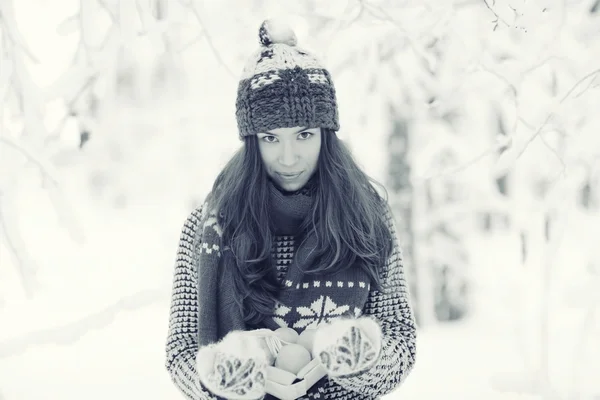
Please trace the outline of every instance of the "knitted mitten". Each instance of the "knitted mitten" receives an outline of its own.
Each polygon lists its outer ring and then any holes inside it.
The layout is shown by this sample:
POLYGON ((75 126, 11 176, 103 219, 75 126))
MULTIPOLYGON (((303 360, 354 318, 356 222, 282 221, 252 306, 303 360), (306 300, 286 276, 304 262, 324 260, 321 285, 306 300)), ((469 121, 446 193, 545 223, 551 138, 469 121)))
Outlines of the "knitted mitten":
POLYGON ((220 342, 199 348, 196 360, 196 365, 200 380, 205 387, 214 394, 227 399, 238 400, 254 400, 262 398, 265 394, 266 368, 269 362, 270 355, 265 353, 263 339, 249 332, 239 331, 233 331, 224 337, 220 342))
POLYGON ((364 317, 354 319, 342 318, 318 327, 314 339, 313 352, 324 366, 330 377, 340 377, 357 375, 373 366, 377 360, 381 349, 382 333, 380 326, 374 319, 364 317))

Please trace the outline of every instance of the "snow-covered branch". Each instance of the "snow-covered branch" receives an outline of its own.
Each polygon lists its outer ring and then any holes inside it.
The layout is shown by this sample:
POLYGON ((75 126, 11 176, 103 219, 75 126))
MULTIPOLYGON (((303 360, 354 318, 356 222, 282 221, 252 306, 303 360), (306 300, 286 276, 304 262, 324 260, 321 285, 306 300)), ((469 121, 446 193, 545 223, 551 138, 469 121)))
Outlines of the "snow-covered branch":
POLYGON ((102 329, 106 327, 110 324, 122 313, 128 311, 133 311, 156 304, 162 301, 168 295, 164 291, 148 289, 122 298, 110 305, 96 312, 90 314, 80 319, 64 325, 27 333, 0 343, 0 359, 19 355, 35 347, 48 344, 65 345, 73 344, 92 331, 102 329))
MULTIPOLYGON (((27 160, 37 166, 42 176, 42 184, 51 200, 62 224, 67 228, 72 238, 80 243, 84 237, 84 233, 77 220, 72 213, 73 209, 64 196, 57 177, 58 175, 52 166, 48 162, 44 161, 44 157, 28 147, 25 143, 21 143, 6 135, 0 136, 0 144, 3 143, 13 148, 25 156, 27 160)), ((30 257, 26 256, 27 248, 21 239, 17 229, 18 224, 15 219, 18 212, 15 207, 11 212, 7 211, 10 193, 6 192, 3 196, 0 206, 4 210, 0 210, 4 215, 4 224, 3 229, 6 234, 6 239, 20 265, 22 270, 33 269, 26 264, 33 263, 30 257)), ((30 280, 24 279, 24 284, 30 280)), ((24 278, 28 276, 24 274, 24 278)))
POLYGON ((527 149, 528 147, 542 131, 542 130, 548 123, 553 116, 558 112, 558 108, 564 103, 579 86, 589 79, 594 78, 600 73, 600 69, 595 69, 580 79, 561 97, 559 101, 555 103, 553 109, 548 112, 546 117, 533 133, 524 139, 517 140, 513 140, 511 147, 500 156, 494 170, 494 176, 498 177, 506 174, 513 166, 517 159, 521 157, 527 149))
POLYGON ((39 63, 39 61, 34 55, 27 45, 26 42, 17 26, 12 3, 12 0, 3 0, 0 4, 0 25, 13 45, 19 47, 34 63, 39 63))
POLYGON ((488 156, 497 154, 499 150, 507 146, 509 142, 509 138, 499 137, 497 142, 487 149, 483 151, 479 154, 475 156, 471 159, 455 167, 448 169, 449 170, 437 171, 432 174, 417 178, 417 183, 424 183, 444 177, 454 175, 459 173, 467 169, 483 159, 488 156))
POLYGON ((2 135, 0 138, 0 144, 2 143, 16 150, 27 158, 27 159, 38 167, 44 179, 46 179, 55 185, 59 184, 56 173, 51 165, 45 161, 43 157, 30 148, 23 142, 19 142, 7 135, 2 135))
POLYGON ((225 62, 216 48, 213 42, 212 38, 210 34, 206 28, 206 24, 203 22, 203 18, 202 13, 200 9, 200 5, 198 0, 190 0, 189 3, 183 0, 179 0, 181 4, 192 12, 199 24, 205 39, 218 63, 223 66, 230 76, 234 79, 238 79, 238 77, 225 62))
MULTIPOLYGON (((98 76, 98 74, 89 75, 89 73, 83 74, 88 77, 81 86, 76 92, 70 99, 66 101, 66 107, 68 111, 65 114, 58 123, 56 127, 48 136, 45 140, 46 144, 50 142, 59 138, 61 133, 69 119, 72 115, 72 111, 77 103, 80 99, 82 95, 88 91, 95 82, 98 76)), ((68 80, 72 81, 73 77, 68 80)), ((66 82, 63 84, 67 84, 66 82)))
MULTIPOLYGON (((35 273, 38 268, 34 259, 30 254, 30 247, 21 232, 19 217, 22 211, 17 208, 14 189, 19 188, 10 184, 9 179, 19 181, 18 175, 21 169, 28 164, 32 164, 40 171, 42 184, 53 203, 61 221, 73 237, 78 240, 82 237, 81 229, 72 215, 72 207, 66 200, 60 186, 58 174, 48 160, 50 150, 45 146, 48 136, 44 117, 45 99, 25 64, 27 57, 37 62, 18 29, 11 1, 0 1, 0 24, 3 42, 2 67, 0 71, 0 95, 3 100, 12 95, 19 100, 13 115, 17 116, 21 125, 19 135, 14 132, 2 133, 0 137, 0 148, 6 156, 3 158, 7 173, 0 182, 0 229, 4 243, 16 262, 16 267, 25 292, 29 296, 33 295, 36 286, 35 273), (14 157, 13 151, 24 157, 14 157)), ((12 105, 8 102, 2 102, 1 114, 12 105)), ((6 121, 2 117, 0 125, 6 121)))
POLYGON ((498 22, 502 22, 505 26, 509 27, 510 26, 504 19, 500 17, 497 13, 492 7, 494 4, 495 6, 495 0, 491 0, 492 2, 492 6, 491 7, 487 0, 482 0, 485 6, 495 17, 496 18, 493 22, 495 25, 493 29, 495 30, 498 26, 498 22))
POLYGON ((35 274, 38 268, 36 263, 30 256, 25 241, 22 237, 17 219, 18 211, 12 201, 9 194, 0 192, 0 236, 3 240, 16 261, 16 266, 19 277, 26 296, 31 297, 37 285, 35 274))
POLYGON ((372 4, 365 1, 364 3, 369 13, 375 17, 389 22, 397 28, 402 33, 410 47, 426 64, 428 71, 434 71, 434 61, 432 56, 425 49, 423 45, 419 43, 412 32, 405 28, 403 24, 396 18, 391 15, 387 11, 380 7, 372 4))
POLYGON ((116 24, 118 22, 117 11, 113 10, 106 2, 105 0, 98 0, 98 2, 103 9, 107 12, 110 17, 112 21, 112 22, 116 24))

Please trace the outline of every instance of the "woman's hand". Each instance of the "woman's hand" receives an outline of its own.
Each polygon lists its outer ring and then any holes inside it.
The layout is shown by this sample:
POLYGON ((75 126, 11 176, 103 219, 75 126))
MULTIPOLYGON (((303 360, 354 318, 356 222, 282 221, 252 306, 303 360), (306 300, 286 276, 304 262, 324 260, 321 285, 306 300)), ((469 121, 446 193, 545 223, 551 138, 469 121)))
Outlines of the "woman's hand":
POLYGON ((235 331, 228 334, 218 343, 203 347, 199 349, 196 360, 197 370, 202 384, 215 395, 234 400, 254 400, 262 398, 265 394, 266 376, 266 368, 270 363, 272 356, 261 334, 262 330, 245 332, 241 331, 235 331))
POLYGON ((318 327, 314 340, 313 353, 323 364, 330 377, 336 377, 357 375, 373 366, 378 359, 381 348, 382 333, 379 324, 371 318, 362 317, 360 318, 342 318, 318 327))

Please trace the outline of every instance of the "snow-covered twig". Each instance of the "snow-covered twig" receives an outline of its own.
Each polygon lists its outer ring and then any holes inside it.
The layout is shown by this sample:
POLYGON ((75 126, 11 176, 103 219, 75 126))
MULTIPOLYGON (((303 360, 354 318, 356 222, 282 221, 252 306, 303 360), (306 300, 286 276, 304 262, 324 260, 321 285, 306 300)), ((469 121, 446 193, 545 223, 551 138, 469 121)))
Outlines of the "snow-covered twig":
POLYGON ((57 28, 57 32, 61 35, 67 35, 74 31, 79 24, 79 14, 75 14, 67 18, 60 23, 57 28))
POLYGON ((45 144, 58 139, 71 114, 74 105, 87 90, 95 84, 100 75, 101 66, 94 65, 84 62, 78 62, 78 57, 82 53, 91 61, 93 54, 105 49, 111 38, 115 27, 118 26, 118 19, 105 1, 98 1, 102 7, 109 15, 113 23, 109 28, 100 44, 96 46, 92 46, 86 39, 86 25, 84 21, 84 16, 89 12, 86 8, 84 0, 80 0, 79 5, 79 12, 73 16, 69 17, 68 21, 74 22, 79 27, 79 39, 78 44, 73 56, 72 64, 65 74, 64 74, 48 89, 47 100, 56 97, 54 96, 64 97, 66 102, 67 111, 61 119, 54 130, 45 138, 45 144), (70 99, 69 94, 74 93, 70 99))
POLYGON ((107 327, 123 311, 131 311, 140 309, 160 302, 166 295, 164 291, 148 289, 122 298, 101 310, 78 320, 61 326, 45 329, 43 329, 18 336, 0 343, 0 359, 20 355, 34 347, 46 344, 69 345, 79 340, 89 332, 107 327))
POLYGON ((198 1, 190 1, 190 3, 180 0, 180 3, 191 11, 197 20, 204 34, 204 36, 210 48, 218 63, 221 64, 232 78, 237 79, 237 74, 235 74, 223 60, 220 54, 217 50, 202 18, 201 14, 197 8, 198 1))
POLYGON ((483 0, 483 2, 488 10, 489 10, 493 13, 496 18, 496 20, 492 22, 494 22, 497 24, 498 21, 502 22, 502 23, 508 27, 510 26, 505 20, 500 17, 492 7, 488 4, 487 0, 483 0))
POLYGON ((499 141, 470 160, 462 164, 450 169, 438 172, 434 174, 421 177, 417 178, 415 182, 423 183, 443 177, 451 175, 456 174, 465 170, 478 162, 484 158, 489 155, 495 154, 508 143, 508 138, 506 141, 502 140, 499 141))
POLYGON ((112 21, 116 24, 118 21, 118 19, 114 10, 110 9, 110 8, 106 2, 105 0, 98 0, 99 5, 108 13, 112 21))
POLYGON ((591 89, 599 86, 598 84, 594 85, 594 84, 596 80, 600 74, 595 74, 593 78, 594 79, 591 79, 589 83, 582 91, 577 94, 573 96, 573 98, 577 98, 584 94, 587 91, 591 89))
POLYGON ((9 136, 7 135, 2 135, 0 138, 0 142, 4 143, 9 146, 15 149, 25 156, 28 160, 35 164, 39 169, 43 177, 55 185, 59 184, 58 180, 55 176, 54 170, 49 164, 45 162, 41 156, 35 154, 33 150, 29 148, 23 143, 18 143, 9 136))
MULTIPOLYGON (((522 156, 522 155, 537 136, 540 135, 541 131, 555 114, 557 110, 554 109, 549 112, 543 121, 534 132, 517 146, 513 146, 503 153, 496 165, 494 175, 497 176, 503 176, 513 166, 515 161, 522 156)), ((562 97, 556 104, 555 107, 556 108, 566 101, 577 88, 577 87, 588 79, 594 77, 598 74, 600 74, 600 69, 597 69, 587 74, 576 82, 562 97)))
POLYGON ((95 74, 90 76, 72 98, 66 102, 67 111, 61 119, 54 130, 51 132, 45 140, 46 144, 54 140, 58 139, 64 127, 68 120, 71 116, 71 113, 75 104, 80 98, 82 94, 94 84, 99 74, 95 74))
MULTIPOLYGON (((517 129, 517 125, 520 121, 523 125, 532 130, 537 130, 519 114, 519 109, 520 105, 519 100, 517 87, 505 77, 500 74, 496 71, 487 67, 481 63, 479 63, 478 68, 493 75, 506 84, 510 91, 511 92, 516 116, 511 131, 514 133, 517 129)), ((564 170, 566 169, 566 165, 564 161, 554 148, 547 143, 541 134, 543 125, 538 133, 543 144, 549 149, 562 165, 564 170)), ((543 64, 539 64, 534 67, 528 69, 521 77, 521 80, 526 75, 542 65, 543 64)), ((548 60, 543 61, 547 62, 548 60)))
POLYGON ((571 60, 570 61, 567 57, 563 57, 555 55, 550 55, 552 56, 548 56, 532 65, 522 71, 521 77, 524 77, 552 61, 562 62, 564 67, 572 73, 572 66, 568 64, 571 60))
POLYGON ((59 187, 52 184, 48 185, 46 180, 42 181, 42 186, 45 190, 58 216, 61 226, 66 227, 72 239, 79 244, 83 244, 85 241, 85 230, 79 223, 73 212, 74 208, 68 203, 59 187))
POLYGON ((540 134, 539 137, 542 142, 547 149, 556 157, 562 166, 562 172, 566 171, 567 167, 565 162, 556 149, 549 144, 546 140, 542 134, 540 134))
POLYGON ((17 218, 17 211, 15 206, 11 203, 10 194, 0 192, 0 228, 1 238, 3 238, 9 250, 16 261, 16 268, 21 280, 22 286, 27 297, 31 297, 37 284, 35 277, 35 272, 37 269, 35 262, 28 255, 27 246, 20 233, 17 218))
POLYGON ((420 45, 410 32, 396 19, 392 17, 389 13, 380 7, 366 2, 364 2, 368 12, 372 15, 387 21, 391 23, 402 32, 409 45, 412 49, 426 64, 428 71, 432 72, 434 63, 433 57, 426 51, 422 45, 420 45), (381 16, 376 16, 378 12, 381 16))
POLYGON ((86 29, 86 24, 84 18, 84 14, 91 12, 91 10, 87 10, 85 5, 87 0, 80 0, 80 8, 78 21, 79 25, 80 37, 79 41, 78 46, 82 46, 88 54, 92 53, 94 51, 99 51, 103 49, 105 43, 101 43, 100 45, 94 46, 87 41, 85 33, 86 29))
POLYGON ((142 34, 147 36, 157 45, 161 42, 163 43, 164 47, 168 49, 170 40, 166 31, 168 27, 166 21, 157 19, 152 13, 150 5, 147 1, 135 0, 138 15, 142 24, 142 34))
POLYGON ((16 46, 20 47, 27 56, 35 63, 39 63, 38 59, 33 54, 26 44, 26 42, 22 36, 16 24, 16 20, 12 4, 12 0, 5 0, 0 3, 0 17, 1 25, 3 28, 11 42, 16 46))
MULTIPOLYGON (((27 148, 24 144, 18 143, 9 136, 4 135, 0 137, 0 142, 4 142, 17 150, 27 157, 27 159, 36 165, 42 174, 42 183, 53 204, 56 211, 62 224, 67 227, 70 234, 73 239, 81 243, 84 239, 84 234, 83 230, 72 215, 72 207, 68 205, 63 195, 57 178, 53 168, 43 160, 41 156, 35 154, 33 150, 27 148)), ((26 246, 17 246, 15 249, 15 256, 19 259, 24 258, 23 253, 26 246)), ((15 229, 11 229, 12 233, 17 231, 15 229)), ((9 231, 6 236, 10 239, 9 231)), ((12 213, 16 214, 16 210, 12 213)))
POLYGON ((201 40, 204 36, 204 34, 202 33, 200 33, 190 40, 185 44, 174 51, 176 53, 182 53, 188 49, 190 47, 201 40))
POLYGON ((6 104, 6 99, 9 93, 12 86, 12 82, 13 64, 10 59, 1 58, 0 61, 1 65, 0 70, 0 104, 6 104))
MULTIPOLYGON (((331 22, 333 28, 328 35, 328 39, 323 40, 323 50, 324 57, 326 57, 328 52, 328 48, 336 42, 333 39, 338 33, 356 23, 365 13, 364 0, 357 0, 356 5, 357 11, 355 11, 352 2, 348 2, 345 10, 341 12, 342 15, 338 17, 317 12, 312 9, 305 11, 292 11, 292 14, 296 16, 301 17, 309 21, 312 20, 326 21, 331 22)), ((347 67, 343 62, 342 66, 347 67)), ((326 61, 325 58, 322 60, 326 61)))

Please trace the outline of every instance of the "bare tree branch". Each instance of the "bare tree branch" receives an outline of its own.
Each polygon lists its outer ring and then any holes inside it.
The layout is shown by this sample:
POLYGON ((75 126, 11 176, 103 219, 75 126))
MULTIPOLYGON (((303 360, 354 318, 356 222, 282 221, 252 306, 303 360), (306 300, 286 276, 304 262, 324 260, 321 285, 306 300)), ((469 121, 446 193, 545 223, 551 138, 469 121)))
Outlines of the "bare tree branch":
POLYGON ((556 149, 551 146, 540 132, 539 137, 542 142, 546 148, 552 152, 553 154, 558 160, 562 167, 562 172, 566 171, 567 167, 566 164, 563 159, 558 153, 556 149))
POLYGON ((34 288, 37 284, 35 282, 34 274, 31 270, 30 266, 22 257, 22 253, 16 248, 18 247, 14 242, 15 232, 9 232, 6 220, 5 214, 2 210, 2 202, 0 202, 0 232, 2 233, 8 249, 16 261, 16 269, 21 281, 21 284, 27 297, 32 297, 34 290, 34 288))
POLYGON ((16 207, 10 202, 9 193, 0 192, 0 239, 3 238, 9 250, 15 259, 16 263, 17 272, 20 278, 22 286, 27 297, 31 297, 38 284, 35 278, 35 273, 37 269, 36 263, 28 257, 25 241, 22 239, 16 219, 17 213, 16 207))
POLYGON ((237 79, 237 74, 234 73, 224 61, 214 45, 212 38, 207 29, 205 25, 198 9, 197 8, 197 3, 200 1, 191 1, 188 3, 184 2, 184 0, 180 0, 180 3, 191 11, 196 18, 204 34, 204 36, 213 54, 217 60, 219 64, 221 64, 232 78, 237 79))
POLYGON ((190 47, 201 40, 204 36, 204 34, 202 31, 201 33, 197 35, 192 39, 187 42, 187 43, 175 50, 176 53, 181 53, 185 51, 190 47))
POLYGON ((101 6, 109 15, 109 16, 114 24, 117 24, 118 19, 114 11, 110 9, 105 0, 98 0, 98 2, 101 6))
POLYGON ((509 24, 497 14, 495 10, 488 4, 487 0, 483 0, 483 2, 488 10, 490 10, 496 18, 495 22, 494 20, 493 22, 497 23, 498 21, 502 22, 505 26, 510 27, 510 24, 509 24))
POLYGON ((69 17, 68 17, 59 24, 57 28, 57 32, 62 35, 68 35, 74 28, 74 26, 79 26, 79 17, 80 19, 79 13, 77 13, 73 15, 69 17))
POLYGON ((164 291, 148 289, 122 298, 101 310, 73 322, 56 327, 43 329, 18 336, 0 343, 0 359, 20 355, 35 347, 46 344, 69 345, 79 340, 91 331, 101 329, 106 327, 114 321, 118 315, 124 311, 134 311, 161 302, 165 295, 164 291))
POLYGON ((62 226, 66 227, 72 239, 79 244, 83 244, 86 240, 85 235, 85 230, 79 223, 74 213, 74 209, 65 198, 64 193, 59 187, 49 182, 44 178, 42 181, 42 186, 45 190, 52 204, 62 226))
POLYGON ((14 15, 14 11, 12 7, 12 0, 5 0, 0 3, 0 16, 1 26, 9 39, 14 45, 20 47, 23 51, 34 63, 39 64, 39 60, 34 56, 32 51, 28 47, 18 28, 15 23, 16 19, 14 15))
MULTIPOLYGON (((534 134, 529 138, 528 142, 519 154, 519 158, 531 142, 539 135, 543 143, 555 156, 561 164, 563 168, 563 171, 566 170, 566 165, 564 161, 554 148, 550 146, 547 142, 541 135, 543 129, 554 114, 554 111, 550 113, 542 124, 536 129, 521 116, 519 114, 519 104, 518 91, 516 86, 503 76, 491 69, 486 67, 480 63, 479 68, 493 75, 504 82, 506 84, 513 96, 515 111, 517 116, 513 125, 512 131, 515 132, 517 123, 521 122, 529 129, 534 130, 534 134)), ((593 83, 600 73, 600 69, 599 69, 587 75, 575 84, 563 97, 560 101, 559 104, 563 103, 578 86, 588 78, 593 76, 586 88, 576 95, 574 98, 578 97, 591 87, 593 83)), ((558 57, 549 57, 543 61, 533 66, 525 71, 521 77, 522 80, 526 74, 530 73, 552 59, 558 57)))
POLYGON ((2 58, 0 61, 1 65, 0 70, 0 104, 5 105, 9 94, 12 87, 12 82, 13 64, 11 60, 2 58))
POLYGON ((590 81, 588 85, 580 92, 577 94, 573 96, 573 98, 577 98, 584 94, 586 92, 591 89, 599 86, 598 84, 594 85, 594 84, 596 80, 600 74, 596 74, 590 81))
POLYGON ((571 71, 568 72, 573 72, 570 67, 569 62, 571 61, 567 57, 563 57, 551 55, 534 64, 527 69, 523 70, 522 75, 523 78, 537 69, 543 66, 551 61, 560 61, 564 63, 563 65, 566 69, 571 71))
POLYGON ((53 169, 50 165, 41 160, 41 157, 36 156, 31 149, 27 149, 24 144, 20 144, 6 135, 0 136, 0 141, 6 144, 15 149, 25 156, 28 160, 37 165, 44 178, 47 179, 55 185, 59 184, 57 179, 54 176, 53 169))
POLYGON ((481 153, 474 157, 470 160, 464 163, 453 168, 438 172, 434 174, 418 178, 417 177, 417 182, 424 183, 461 172, 465 170, 478 162, 487 156, 494 154, 496 154, 499 150, 507 145, 509 138, 504 141, 499 141, 489 148, 485 150, 481 153))
POLYGON ((105 44, 103 43, 99 44, 98 46, 94 46, 87 42, 85 35, 85 28, 83 19, 81 14, 83 11, 86 0, 80 0, 79 24, 80 30, 79 46, 83 46, 89 54, 93 51, 97 51, 102 50, 105 44))
POLYGON ((98 72, 88 78, 72 99, 66 102, 67 111, 61 119, 56 127, 45 139, 45 145, 59 138, 62 131, 71 114, 74 104, 78 101, 81 96, 89 87, 93 85, 98 77, 98 72))
POLYGON ((433 61, 431 55, 415 40, 413 36, 410 32, 406 30, 402 24, 394 18, 386 11, 380 7, 370 4, 363 0, 364 5, 369 13, 374 16, 381 19, 385 20, 391 23, 395 26, 402 32, 411 48, 421 59, 425 61, 427 68, 429 72, 433 72, 433 61), (382 16, 376 16, 378 12, 382 16))
POLYGON ((292 11, 293 15, 301 17, 307 20, 321 20, 331 22, 333 26, 332 30, 328 35, 330 40, 323 40, 323 52, 327 54, 328 49, 335 41, 331 40, 341 31, 356 23, 365 13, 364 2, 363 0, 358 0, 354 2, 349 0, 345 9, 340 17, 331 16, 318 13, 311 9, 307 11, 292 11), (345 15, 355 13, 346 18, 344 17, 345 15), (356 7, 354 7, 352 3, 356 3, 356 7))
MULTIPOLYGON (((79 33, 80 35, 77 47, 74 53, 72 63, 77 66, 77 58, 84 51, 84 55, 89 57, 92 53, 103 50, 106 46, 112 35, 114 27, 118 25, 117 19, 114 13, 108 6, 105 1, 99 0, 100 5, 109 15, 113 23, 106 33, 101 43, 97 46, 91 46, 85 39, 85 27, 83 21, 82 14, 85 0, 80 0, 79 5, 79 13, 69 18, 78 18, 79 33)), ((86 78, 82 86, 75 94, 72 99, 66 101, 67 111, 61 119, 56 127, 44 140, 46 144, 58 139, 66 123, 69 119, 74 104, 78 101, 82 94, 94 84, 101 73, 97 71, 86 78)), ((64 79, 68 79, 66 75, 64 79)), ((82 66, 79 68, 86 68, 82 66)))
POLYGON ((505 83, 509 90, 512 94, 512 101, 515 113, 515 118, 512 124, 511 131, 516 133, 518 123, 521 117, 519 115, 519 109, 520 105, 519 101, 518 90, 516 86, 505 77, 500 74, 492 69, 487 67, 480 62, 478 65, 478 68, 484 71, 489 73, 505 83))
MULTIPOLYGON (((518 153, 517 158, 519 158, 525 151, 531 143, 540 133, 549 121, 555 114, 557 110, 552 110, 547 116, 540 126, 536 130, 526 142, 522 149, 518 153)), ((558 106, 565 102, 579 85, 583 83, 586 80, 592 77, 596 77, 600 72, 600 68, 589 73, 582 78, 573 85, 562 97, 557 105, 558 106)))

